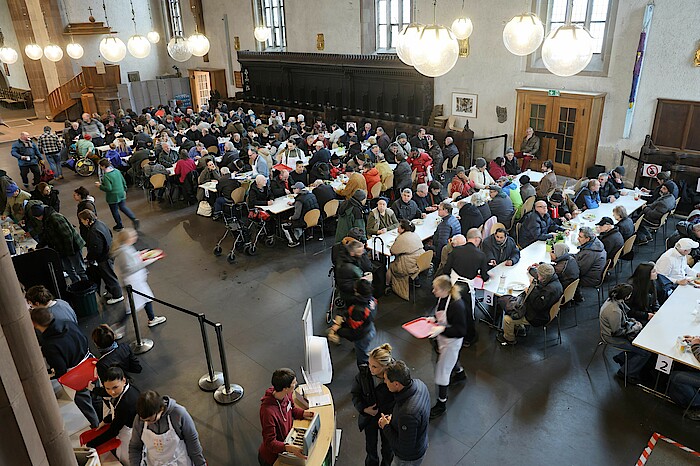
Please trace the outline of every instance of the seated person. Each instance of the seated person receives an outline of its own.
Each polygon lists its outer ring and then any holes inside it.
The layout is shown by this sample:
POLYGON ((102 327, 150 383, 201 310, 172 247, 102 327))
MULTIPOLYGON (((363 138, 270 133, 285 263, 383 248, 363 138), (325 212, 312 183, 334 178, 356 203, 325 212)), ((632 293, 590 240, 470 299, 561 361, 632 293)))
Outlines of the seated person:
POLYGON ((430 205, 437 207, 445 198, 442 192, 442 186, 439 181, 433 180, 429 186, 428 196, 430 205))
POLYGON ((605 172, 598 174, 598 180, 600 184, 599 195, 602 202, 605 203, 613 202, 620 197, 619 191, 609 179, 609 174, 605 172))
POLYGON ((381 185, 381 177, 378 170, 374 166, 372 162, 367 162, 362 166, 361 172, 365 180, 367 186, 368 194, 368 198, 371 199, 373 195, 371 194, 373 186, 377 184, 381 185))
POLYGON ((526 175, 522 175, 518 180, 520 187, 520 193, 522 201, 526 201, 527 199, 536 195, 536 191, 534 187, 530 182, 530 178, 526 175))
POLYGON ((601 202, 600 195, 599 196, 600 182, 596 179, 588 181, 588 184, 579 191, 574 200, 577 207, 581 210, 593 209, 598 208, 601 202))
POLYGON ((660 172, 655 179, 657 183, 656 188, 652 191, 646 188, 641 188, 642 192, 651 194, 651 200, 653 201, 661 196, 661 187, 665 184, 667 184, 668 190, 674 197, 674 199, 678 199, 679 195, 679 189, 676 183, 672 180, 670 178, 669 172, 660 172))
POLYGON ((273 195, 267 184, 267 178, 263 175, 257 175, 254 182, 251 186, 248 192, 247 203, 250 208, 269 205, 273 205, 273 195))
POLYGON ((576 217, 580 212, 575 204, 571 200, 568 195, 564 194, 562 189, 556 188, 548 198, 548 206, 550 215, 552 219, 557 225, 561 225, 564 220, 570 220, 576 217))
POLYGON ((344 188, 337 191, 338 195, 347 198, 345 199, 350 199, 356 191, 361 190, 367 192, 367 188, 366 181, 363 175, 357 172, 351 167, 346 167, 346 175, 348 176, 348 180, 344 188))
POLYGON ((416 179, 417 183, 425 183, 427 178, 428 171, 432 165, 432 159, 427 152, 422 151, 417 148, 413 147, 410 151, 408 160, 407 160, 411 167, 411 172, 416 171, 416 179))
POLYGON ((172 166, 177 162, 179 155, 176 151, 171 148, 170 143, 166 142, 162 142, 159 147, 160 149, 157 154, 159 162, 165 167, 168 168, 172 166))
POLYGON ((458 166, 456 169, 456 173, 450 184, 451 195, 453 199, 458 199, 470 196, 474 193, 475 185, 473 181, 468 178, 464 167, 458 166))
POLYGON ((660 256, 656 263, 656 269, 659 275, 663 276, 675 285, 687 285, 700 274, 696 274, 688 264, 687 257, 693 249, 700 247, 700 244, 688 238, 683 238, 678 241, 674 247, 668 250, 660 256))
POLYGON ((321 162, 329 164, 331 159, 331 153, 324 145, 324 141, 319 140, 314 143, 315 150, 311 158, 308 163, 309 169, 313 168, 314 164, 321 162))
POLYGON ((516 245, 514 240, 509 236, 504 228, 498 228, 494 233, 486 237, 483 241, 481 247, 486 257, 489 268, 492 268, 504 262, 506 266, 511 266, 519 262, 520 258, 520 252, 516 245))
POLYGON ((389 250, 395 259, 390 263, 386 277, 386 284, 397 296, 408 301, 409 299, 409 278, 416 278, 419 271, 418 262, 417 264, 418 257, 425 252, 422 241, 419 235, 415 233, 415 225, 406 219, 402 219, 399 223, 398 230, 398 236, 389 250))
POLYGON ((473 182, 476 189, 485 189, 490 186, 495 184, 495 181, 487 171, 487 163, 485 159, 481 157, 477 157, 475 161, 475 165, 469 169, 468 179, 473 182))
MULTIPOLYGON (((700 242, 700 223, 693 224, 686 221, 679 221, 676 226, 676 230, 667 240, 667 247, 672 247, 682 238, 688 238, 696 242, 700 242)), ((700 259, 700 248, 692 248, 690 255, 693 264, 697 264, 700 259)))
POLYGON ((367 235, 381 235, 387 231, 392 230, 398 227, 399 221, 392 209, 387 207, 388 200, 383 197, 379 197, 377 203, 377 207, 371 210, 368 216, 367 223, 367 235))
POLYGON ((449 239, 456 235, 461 234, 461 226, 457 218, 452 215, 453 207, 449 202, 444 202, 440 204, 437 212, 441 220, 436 229, 432 241, 432 248, 435 253, 433 258, 436 269, 440 262, 441 253, 444 246, 447 245, 449 239))
POLYGON ((632 345, 632 341, 642 329, 642 324, 626 315, 629 310, 626 302, 633 292, 633 287, 628 284, 618 284, 610 291, 609 296, 601 308, 599 316, 601 337, 607 343, 627 352, 627 374, 624 373, 625 363, 625 353, 621 352, 612 359, 621 366, 615 376, 624 379, 625 375, 632 385, 640 383, 640 375, 651 354, 647 351, 632 345))
POLYGON ((633 292, 628 302, 629 308, 628 315, 644 325, 649 321, 660 307, 657 291, 658 275, 654 262, 644 262, 638 265, 631 277, 626 282, 633 286, 633 292))
POLYGON ((270 182, 270 188, 274 197, 276 198, 291 194, 291 186, 295 183, 290 181, 290 176, 289 171, 285 169, 279 170, 273 170, 273 174, 277 174, 270 182))
POLYGON ((462 232, 468 231, 473 228, 479 228, 484 224, 485 220, 482 215, 480 210, 474 205, 467 200, 460 200, 457 204, 459 210, 458 214, 462 232))
POLYGON ((550 309, 563 296, 563 289, 558 277, 552 265, 543 263, 530 269, 530 285, 525 295, 523 304, 518 306, 518 298, 510 295, 502 296, 498 301, 505 310, 505 315, 503 319, 503 333, 497 334, 497 341, 502 345, 515 345, 517 341, 515 335, 515 325, 530 325, 534 327, 541 327, 547 325, 550 320, 550 309), (532 279, 533 273, 537 277, 532 279))
POLYGON ((628 215, 626 210, 624 206, 618 205, 613 210, 613 216, 617 222, 617 227, 625 241, 635 233, 634 223, 628 215))
POLYGON ((516 217, 520 219, 521 213, 520 211, 523 204, 518 185, 513 182, 507 177, 502 177, 497 180, 497 184, 502 190, 505 195, 510 198, 511 202, 512 202, 516 217))
MULTIPOLYGON (((515 156, 513 147, 507 147, 505 155, 505 163, 503 167, 508 175, 515 176, 519 175, 521 173, 521 169, 515 156)), ((529 176, 528 181, 529 183, 529 176)))
POLYGON ((344 167, 340 158, 337 154, 333 153, 331 157, 330 170, 330 178, 335 179, 344 172, 344 167))
POLYGON ((505 158, 500 156, 489 162, 489 166, 488 171, 491 176, 495 181, 502 177, 507 177, 507 173, 505 169, 505 158))
POLYGON ((295 165, 295 169, 288 174, 293 184, 300 182, 304 184, 305 186, 308 185, 309 174, 304 166, 304 162, 301 160, 297 160, 295 165))
POLYGON ((406 188, 401 191, 401 198, 396 200, 392 205, 392 210, 396 215, 397 219, 406 219, 410 221, 414 219, 425 218, 426 214, 421 212, 417 204, 412 198, 413 194, 410 188, 406 188))
POLYGON ((609 174, 609 182, 612 183, 615 188, 619 191, 624 188, 624 183, 623 178, 626 172, 625 167, 623 166, 618 166, 612 170, 609 174))
POLYGON ((505 225, 510 225, 513 216, 515 211, 512 201, 502 190, 499 186, 494 184, 489 187, 489 193, 491 198, 489 205, 492 215, 496 216, 498 221, 499 222, 505 225))
POLYGON ((221 214, 223 210, 223 206, 228 203, 233 202, 232 197, 231 198, 233 191, 242 186, 238 180, 232 178, 228 167, 223 167, 220 169, 221 177, 217 185, 217 196, 213 208, 213 219, 216 220, 221 214))
POLYGON ((577 261, 573 256, 569 254, 569 246, 564 242, 554 243, 550 256, 556 273, 562 285, 564 291, 572 283, 579 278, 580 274, 577 261))
POLYGON ((149 163, 143 167, 143 171, 145 176, 149 178, 153 175, 158 174, 162 174, 168 177, 168 172, 165 166, 157 160, 155 154, 151 154, 149 157, 149 163))
POLYGON ((200 174, 198 178, 198 182, 200 185, 214 180, 218 181, 221 177, 221 173, 219 169, 213 160, 208 160, 206 166, 206 167, 200 174))
POLYGON ((325 205, 330 201, 336 198, 336 194, 333 188, 322 180, 319 179, 312 183, 311 186, 313 194, 316 196, 321 212, 325 214, 325 205))
POLYGON ((580 272, 580 283, 577 289, 575 300, 580 303, 583 299, 581 292, 582 287, 591 287, 596 286, 600 283, 607 259, 607 255, 604 247, 602 243, 596 236, 593 230, 589 227, 581 227, 578 234, 579 250, 574 256, 576 258, 580 272))
MULTIPOLYGON (((669 382, 668 393, 669 397, 682 408, 690 407, 685 415, 689 419, 696 421, 700 421, 700 396, 695 396, 700 388, 700 373, 696 371, 674 370, 671 374, 669 382), (690 405, 691 401, 694 404, 690 405)), ((692 354, 697 361, 700 361, 700 336, 684 335, 683 339, 690 345, 692 354)))
POLYGON ((428 194, 428 185, 425 183, 419 183, 416 188, 416 195, 413 199, 416 203, 422 213, 429 213, 437 210, 439 203, 436 205, 431 204, 431 200, 428 194))
POLYGON ((518 242, 523 249, 536 241, 545 241, 554 235, 551 233, 562 229, 553 222, 547 210, 547 203, 543 200, 535 201, 534 209, 525 215, 521 221, 518 242))
POLYGON ((313 193, 309 191, 303 183, 297 182, 292 186, 293 192, 296 196, 293 201, 288 201, 289 204, 294 206, 294 210, 289 222, 281 224, 284 233, 287 238, 289 247, 297 247, 300 243, 301 236, 308 226, 305 222, 305 215, 310 211, 319 208, 317 200, 313 193))
POLYGON ((660 196, 650 203, 645 206, 641 211, 640 215, 645 215, 638 230, 637 244, 645 244, 651 241, 653 237, 648 227, 654 228, 658 228, 663 216, 675 208, 675 199, 670 191, 672 188, 671 183, 667 182, 660 187, 660 196))
POLYGON ((119 367, 107 367, 103 373, 101 379, 106 395, 110 398, 103 398, 109 413, 103 418, 103 423, 108 426, 104 432, 87 442, 86 447, 96 448, 115 437, 122 442, 116 450, 116 455, 119 461, 125 464, 129 464, 129 456, 128 451, 131 438, 133 422, 137 413, 136 407, 140 392, 136 387, 130 384, 123 370, 119 367))
POLYGON ((596 225, 596 229, 598 234, 598 238, 603 244, 608 258, 612 259, 624 245, 624 239, 618 228, 614 225, 613 220, 609 217, 603 217, 596 225))

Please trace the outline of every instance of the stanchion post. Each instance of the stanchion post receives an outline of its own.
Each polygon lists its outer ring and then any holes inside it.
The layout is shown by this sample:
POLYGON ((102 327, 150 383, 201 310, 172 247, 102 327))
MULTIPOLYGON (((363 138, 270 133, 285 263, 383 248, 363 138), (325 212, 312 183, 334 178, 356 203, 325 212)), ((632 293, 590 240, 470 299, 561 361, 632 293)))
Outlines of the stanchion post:
POLYGON ((197 316, 199 322, 207 365, 208 372, 200 378, 198 384, 201 390, 210 392, 214 391, 223 384, 222 372, 214 372, 210 349, 205 324, 205 315, 201 313, 197 316))
POLYGON ((153 348, 154 342, 149 339, 142 339, 141 337, 133 295, 133 289, 131 285, 127 285, 126 288, 129 304, 131 311, 132 321, 134 326, 136 341, 131 343, 131 348, 135 354, 142 354, 148 352, 153 348))
POLYGON ((223 374, 224 384, 217 389, 214 394, 215 401, 221 404, 229 404, 237 401, 243 396, 244 390, 240 385, 230 383, 225 348, 222 333, 223 329, 221 323, 216 323, 215 328, 219 350, 223 374))

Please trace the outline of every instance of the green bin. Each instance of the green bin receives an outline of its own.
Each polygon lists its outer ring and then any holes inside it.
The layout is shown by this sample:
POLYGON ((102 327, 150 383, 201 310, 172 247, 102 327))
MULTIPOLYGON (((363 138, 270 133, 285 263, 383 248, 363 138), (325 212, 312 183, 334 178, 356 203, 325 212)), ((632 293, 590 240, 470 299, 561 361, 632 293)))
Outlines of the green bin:
POLYGON ((97 287, 91 280, 80 280, 80 281, 73 283, 66 288, 71 298, 72 305, 78 317, 86 317, 98 314, 98 307, 96 295, 97 287))

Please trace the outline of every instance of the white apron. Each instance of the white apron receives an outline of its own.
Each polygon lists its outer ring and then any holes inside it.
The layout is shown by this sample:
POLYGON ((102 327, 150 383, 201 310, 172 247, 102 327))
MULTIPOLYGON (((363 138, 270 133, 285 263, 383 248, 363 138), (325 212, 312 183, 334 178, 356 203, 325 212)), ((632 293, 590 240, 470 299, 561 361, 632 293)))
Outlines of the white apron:
MULTIPOLYGON (((116 437, 122 442, 116 451, 117 457, 121 463, 128 464, 129 462, 129 453, 128 451, 132 433, 132 428, 124 425, 120 430, 116 437)), ((124 390, 115 404, 109 403, 109 410, 112 420, 114 420, 115 410, 123 396, 130 387, 127 383, 124 390)))
MULTIPOLYGON (((436 337, 438 346, 439 354, 435 370, 435 384, 445 386, 449 385, 450 375, 457 361, 461 347, 463 342, 463 338, 452 338, 446 337, 441 334, 436 337)), ((451 297, 448 297, 445 306, 445 310, 440 311, 436 311, 435 317, 438 325, 448 326, 446 318, 446 311, 450 303, 451 297)))
MULTIPOLYGON (((148 284, 147 279, 148 272, 145 267, 124 278, 124 286, 129 285, 134 289, 149 296, 154 296, 154 295, 148 284)), ((151 300, 135 293, 133 293, 134 304, 137 311, 143 309, 146 303, 150 302, 151 300)), ((129 310, 129 305, 127 301, 127 307, 129 310)), ((123 292, 126 296, 126 291, 123 292)))
POLYGON ((172 426, 169 416, 168 416, 168 431, 162 434, 156 434, 144 425, 141 438, 145 448, 144 458, 142 462, 141 466, 192 466, 194 464, 188 456, 184 440, 180 439, 172 426))

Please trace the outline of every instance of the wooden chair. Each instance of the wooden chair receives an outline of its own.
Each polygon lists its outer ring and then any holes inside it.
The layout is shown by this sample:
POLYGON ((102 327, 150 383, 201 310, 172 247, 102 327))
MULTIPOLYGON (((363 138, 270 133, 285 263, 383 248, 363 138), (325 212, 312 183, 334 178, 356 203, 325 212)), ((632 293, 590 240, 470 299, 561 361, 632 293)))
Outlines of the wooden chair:
POLYGON ((583 177, 576 182, 573 188, 574 194, 575 192, 574 196, 576 196, 582 187, 587 185, 587 184, 589 180, 587 177, 583 177))
POLYGON ((547 354, 547 328, 556 318, 557 320, 558 340, 558 344, 561 344, 561 329, 560 324, 559 313, 561 305, 561 300, 557 300, 557 301, 550 309, 550 320, 547 325, 543 326, 544 336, 544 356, 546 360, 547 354))
POLYGON ((623 253, 624 249, 624 243, 622 247, 617 251, 613 257, 611 265, 611 269, 615 271, 615 282, 617 285, 618 281, 618 274, 617 265, 620 258, 623 253))
POLYGON ((453 192, 452 183, 449 183, 447 187, 448 198, 451 198, 453 194, 453 192))
POLYGON ((411 179, 412 185, 414 185, 416 184, 417 176, 417 169, 414 169, 411 174, 411 179))
MULTIPOLYGON (((146 191, 149 204, 151 203, 151 196, 157 189, 161 189, 165 188, 167 180, 166 175, 162 174, 154 174, 149 178, 150 186, 146 191)), ((170 199, 170 203, 172 204, 172 199, 170 199)))
POLYGON ((418 279, 420 274, 429 269, 432 263, 434 253, 431 249, 421 254, 417 259, 417 264, 419 269, 418 274, 415 279, 411 281, 413 289, 413 301, 415 305, 416 299, 416 288, 415 283, 418 279))
POLYGON ((442 173, 444 173, 448 171, 449 164, 450 160, 446 158, 443 162, 442 165, 442 173))
POLYGON ((325 204, 324 207, 325 218, 331 218, 336 216, 340 201, 337 199, 332 199, 325 204))
POLYGON ((382 184, 383 183, 379 182, 373 185, 370 191, 371 197, 373 199, 377 199, 381 194, 382 188, 382 184))
POLYGON ((608 259, 605 266, 601 277, 599 282, 593 287, 597 290, 598 304, 598 309, 600 309, 603 296, 603 286, 611 265, 612 263, 612 259, 608 259))
POLYGON ((625 242, 622 249, 622 253, 619 259, 624 260, 629 260, 631 273, 633 272, 633 256, 627 256, 632 253, 637 236, 638 235, 634 234, 628 238, 625 242))
POLYGON ((491 226, 490 235, 493 235, 496 231, 499 228, 503 228, 507 230, 506 226, 504 224, 497 222, 491 226))
POLYGON ((321 233, 320 241, 323 241, 323 227, 321 222, 320 224, 321 217, 321 213, 319 209, 313 209, 304 214, 304 220, 306 227, 302 235, 304 253, 306 253, 306 230, 311 229, 315 227, 320 227, 321 233))
POLYGON ((218 146, 211 146, 207 148, 206 148, 208 153, 212 155, 213 156, 218 156, 219 154, 219 150, 218 146))
POLYGON ((448 129, 454 131, 461 132, 465 129, 455 126, 455 125, 457 117, 453 115, 450 115, 447 120, 446 126, 448 129))
POLYGON ((237 188, 232 192, 231 197, 232 201, 236 204, 240 204, 240 203, 244 202, 247 189, 247 187, 245 186, 239 186, 241 187, 237 188))
POLYGON ((452 157, 451 162, 452 168, 456 168, 458 166, 459 158, 459 154, 457 154, 452 157))
POLYGON ((516 245, 521 249, 523 249, 519 243, 520 231, 522 227, 522 223, 516 223, 515 230, 516 234, 515 235, 516 245))
POLYGON ((657 236, 658 231, 662 228, 664 228, 664 235, 666 232, 666 223, 670 212, 666 212, 661 218, 658 225, 649 225, 648 227, 654 238, 653 243, 654 241, 654 251, 656 250, 657 236))
POLYGON ((521 218, 526 214, 533 210, 534 204, 536 200, 536 196, 531 196, 523 202, 523 203, 520 210, 521 212, 521 218))
POLYGON ((576 279, 575 281, 568 285, 564 291, 561 300, 561 306, 563 306, 570 302, 574 302, 574 308, 575 326, 577 326, 577 303, 573 299, 581 279, 576 279))
POLYGON ((636 234, 643 220, 644 216, 643 213, 634 223, 634 231, 636 234))

